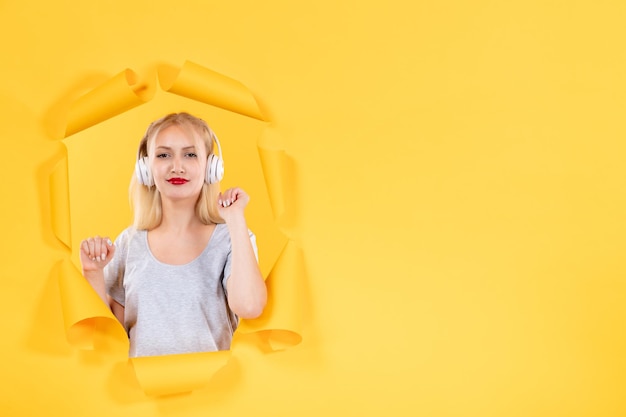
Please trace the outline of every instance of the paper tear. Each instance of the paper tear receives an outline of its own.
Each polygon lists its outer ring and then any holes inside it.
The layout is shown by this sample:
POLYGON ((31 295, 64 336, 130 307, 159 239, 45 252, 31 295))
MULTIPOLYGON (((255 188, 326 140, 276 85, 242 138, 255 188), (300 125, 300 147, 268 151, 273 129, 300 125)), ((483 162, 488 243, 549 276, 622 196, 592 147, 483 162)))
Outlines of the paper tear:
POLYGON ((159 82, 164 91, 172 93, 247 116, 263 121, 265 120, 252 93, 240 82, 231 78, 186 60, 178 73, 172 66, 161 66, 158 71, 159 82))
POLYGON ((269 195, 273 213, 275 220, 281 231, 286 235, 290 237, 290 229, 292 229, 294 218, 293 201, 295 194, 295 180, 296 176, 292 167, 292 163, 280 141, 273 136, 271 128, 267 128, 264 133, 258 144, 258 150, 266 185, 269 195))
POLYGON ((69 248, 71 247, 71 225, 69 195, 68 164, 67 155, 63 159, 58 162, 50 176, 50 192, 51 222, 53 231, 56 237, 69 248))
POLYGON ((303 291, 304 263, 301 251, 291 239, 285 246, 266 281, 268 289, 268 301, 263 314, 259 318, 252 320, 243 320, 238 330, 244 333, 263 332, 268 342, 275 349, 283 349, 288 346, 293 346, 301 342, 299 332, 301 328, 302 312, 301 307, 304 296, 303 291))
POLYGON ((58 280, 61 297, 61 302, 67 338, 70 345, 78 349, 90 350, 107 348, 105 350, 128 352, 128 341, 125 330, 111 311, 82 275, 69 260, 63 260, 59 271, 58 280))
MULTIPOLYGON (((64 261, 58 277, 67 337, 70 344, 77 349, 111 350, 128 352, 128 340, 125 330, 69 259, 64 261)), ((293 241, 288 241, 271 270, 267 279, 268 291, 268 305, 264 314, 258 320, 242 321, 238 332, 259 332, 264 340, 276 351, 300 343, 301 312, 299 299, 302 295, 304 270, 301 253, 293 241)), ((162 65, 158 72, 159 83, 165 91, 228 110, 263 121, 263 116, 251 92, 237 81, 188 61, 179 69, 162 65)), ((231 351, 173 355, 130 359, 140 386, 146 394, 158 396, 188 392, 206 385, 214 373, 226 363, 231 351)), ((135 72, 127 70, 78 99, 71 107, 66 135, 72 135, 140 105, 151 99, 150 89, 137 86, 135 72)), ((259 150, 271 205, 274 209, 274 215, 283 218, 289 214, 289 185, 287 178, 291 178, 284 149, 270 149, 265 142, 264 148, 259 143, 259 150)), ((71 248, 69 194, 72 185, 68 183, 68 161, 66 157, 51 177, 51 188, 54 194, 53 215, 53 227, 58 238, 71 248)))
POLYGON ((178 394, 190 392, 206 386, 217 371, 226 365, 231 355, 230 351, 211 352, 134 358, 129 360, 135 372, 136 377, 145 393, 151 396, 160 396, 178 394))
POLYGON ((88 128, 140 105, 151 99, 151 89, 144 83, 137 83, 138 75, 130 69, 126 69, 103 84, 77 99, 70 108, 66 133, 66 137, 88 128))

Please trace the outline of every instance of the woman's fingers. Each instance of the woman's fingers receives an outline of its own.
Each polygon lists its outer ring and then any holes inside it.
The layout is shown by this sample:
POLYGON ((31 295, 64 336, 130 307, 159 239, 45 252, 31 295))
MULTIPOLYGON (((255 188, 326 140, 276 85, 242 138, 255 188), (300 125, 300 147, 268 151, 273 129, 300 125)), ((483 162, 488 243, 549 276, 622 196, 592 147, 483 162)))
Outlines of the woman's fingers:
POLYGON ((96 246, 95 242, 95 238, 91 237, 87 239, 88 248, 88 252, 89 260, 90 258, 93 262, 95 259, 95 246, 96 246))
POLYGON ((218 196, 218 205, 222 207, 228 207, 233 204, 237 201, 243 199, 244 201, 244 206, 247 202, 248 198, 246 193, 240 188, 234 187, 235 188, 230 188, 225 191, 218 196))
POLYGON ((85 257, 94 262, 102 262, 109 258, 109 254, 113 254, 113 242, 107 237, 102 237, 96 236, 85 239, 81 243, 81 249, 85 256, 85 257))
POLYGON ((87 258, 91 259, 90 252, 89 244, 88 239, 86 239, 81 242, 81 248, 82 254, 84 254, 87 258))
POLYGON ((100 245, 99 252, 100 253, 99 257, 97 256, 96 255, 96 259, 100 261, 104 261, 106 258, 108 254, 108 247, 105 239, 101 239, 100 241, 100 245))
POLYGON ((232 188, 228 189, 223 193, 220 193, 219 197, 218 198, 218 205, 222 206, 223 207, 227 207, 234 203, 235 199, 235 195, 232 188))

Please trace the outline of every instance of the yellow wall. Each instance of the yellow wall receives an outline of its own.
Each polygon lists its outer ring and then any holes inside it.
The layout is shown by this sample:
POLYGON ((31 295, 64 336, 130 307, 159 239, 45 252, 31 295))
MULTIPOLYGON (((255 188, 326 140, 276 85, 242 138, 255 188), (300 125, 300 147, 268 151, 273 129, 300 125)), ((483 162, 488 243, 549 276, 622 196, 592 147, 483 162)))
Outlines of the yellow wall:
MULTIPOLYGON (((4 173, 1 188, 2 372, 0 414, 8 416, 50 415, 103 416, 297 415, 550 416, 626 416, 625 289, 623 257, 626 201, 624 150, 626 10, 621 1, 331 1, 111 1, 96 5, 80 1, 33 2, 12 0, 0 3, 2 144, 4 173), (302 343, 283 352, 265 353, 253 343, 241 344, 230 364, 204 388, 187 395, 154 399, 143 394, 125 375, 128 369, 93 352, 76 351, 66 343, 55 267, 67 252, 51 230, 48 176, 64 151, 57 135, 72 97, 129 67, 143 75, 160 62, 179 64, 188 59, 243 82, 256 96, 276 135, 283 139, 295 168, 293 238, 304 251, 306 290, 302 343)), ((93 172, 94 188, 107 176, 93 172)))

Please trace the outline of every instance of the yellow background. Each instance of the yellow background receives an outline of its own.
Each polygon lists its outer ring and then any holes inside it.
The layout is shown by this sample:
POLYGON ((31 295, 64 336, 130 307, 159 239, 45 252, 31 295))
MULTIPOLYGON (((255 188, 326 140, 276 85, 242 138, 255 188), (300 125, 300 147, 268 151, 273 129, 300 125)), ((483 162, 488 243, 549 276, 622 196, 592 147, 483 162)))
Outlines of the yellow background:
MULTIPOLYGON (((0 2, 2 146, 4 175, 1 184, 2 377, 0 411, 2 415, 179 416, 232 415, 617 416, 626 415, 624 235, 625 186, 624 145, 626 9, 621 1, 385 1, 189 1, 166 2, 113 0, 99 5, 76 1, 22 2, 0 2), (302 344, 283 352, 265 353, 243 343, 232 364, 205 388, 188 395, 156 399, 139 395, 136 386, 113 386, 127 369, 110 364, 100 356, 71 349, 65 339, 55 268, 66 252, 51 231, 47 179, 63 148, 54 137, 73 96, 130 67, 143 75, 157 62, 181 63, 187 59, 241 81, 254 93, 277 135, 284 140, 295 169, 293 237, 304 251, 307 292, 302 344)), ((106 173, 92 173, 94 187, 106 180, 106 173)))

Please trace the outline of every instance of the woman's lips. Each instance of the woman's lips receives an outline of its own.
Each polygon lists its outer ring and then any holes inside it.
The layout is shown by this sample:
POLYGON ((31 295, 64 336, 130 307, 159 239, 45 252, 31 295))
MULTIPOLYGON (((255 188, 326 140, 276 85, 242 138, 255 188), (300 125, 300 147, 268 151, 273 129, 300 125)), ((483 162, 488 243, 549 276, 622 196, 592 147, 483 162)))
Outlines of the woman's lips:
POLYGON ((188 182, 188 180, 181 178, 171 178, 167 180, 170 184, 179 185, 184 184, 188 182))

